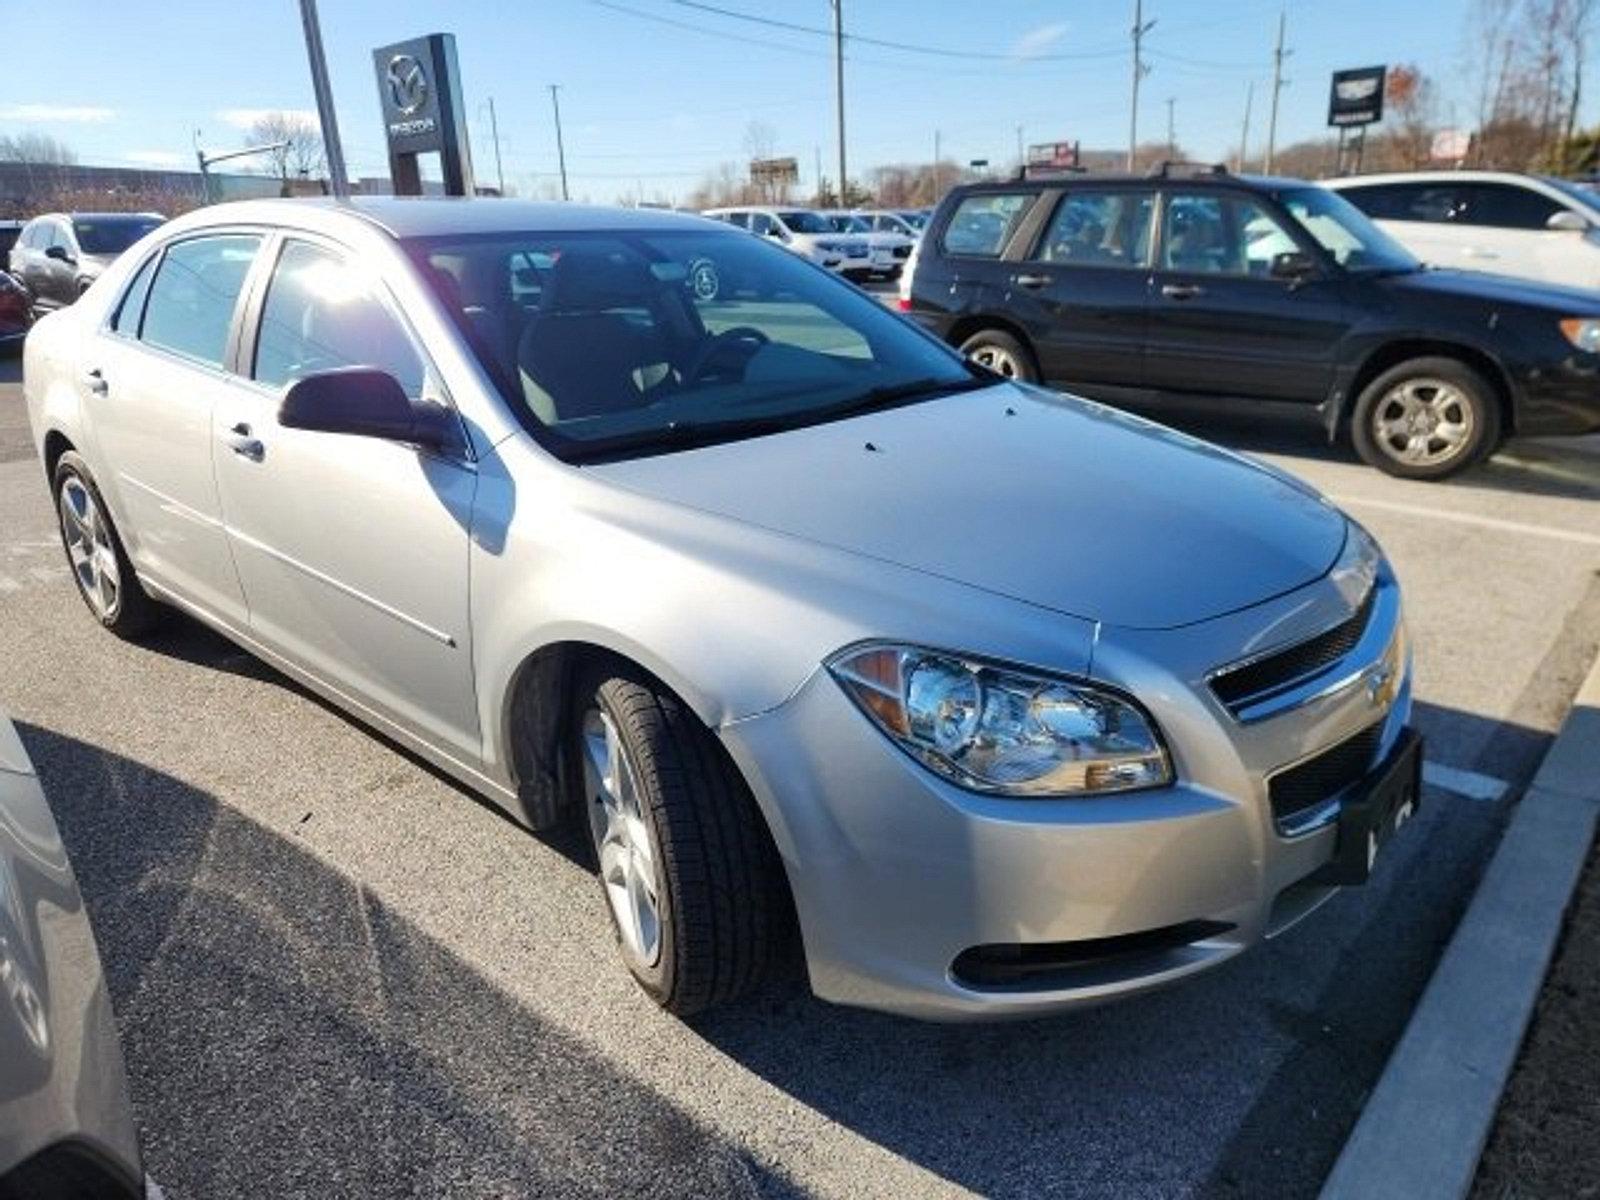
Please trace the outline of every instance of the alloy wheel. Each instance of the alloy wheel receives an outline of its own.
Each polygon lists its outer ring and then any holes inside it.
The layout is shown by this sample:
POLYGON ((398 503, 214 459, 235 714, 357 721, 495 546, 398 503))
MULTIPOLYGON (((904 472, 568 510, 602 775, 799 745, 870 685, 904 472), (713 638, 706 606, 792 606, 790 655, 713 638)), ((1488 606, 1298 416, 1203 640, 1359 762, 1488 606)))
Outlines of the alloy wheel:
POLYGON ((584 714, 582 725, 583 763, 589 826, 600 867, 600 876, 627 954, 641 967, 653 967, 661 955, 661 883, 636 771, 611 717, 597 707, 584 714))
POLYGON ((108 524, 95 498, 82 479, 70 474, 62 483, 59 495, 60 522, 68 557, 79 589, 97 616, 105 621, 116 613, 121 594, 121 582, 116 553, 111 542, 108 524))
POLYGON ((1476 417, 1472 402, 1460 388, 1444 380, 1430 377, 1419 377, 1401 382, 1384 395, 1372 409, 1372 433, 1374 442, 1384 454, 1398 462, 1411 466, 1437 466, 1451 461, 1467 450, 1475 433, 1476 417))
POLYGON ((971 359, 978 364, 1010 380, 1019 377, 1020 371, 1019 365, 1014 356, 1006 350, 994 345, 985 344, 979 346, 970 353, 971 359))

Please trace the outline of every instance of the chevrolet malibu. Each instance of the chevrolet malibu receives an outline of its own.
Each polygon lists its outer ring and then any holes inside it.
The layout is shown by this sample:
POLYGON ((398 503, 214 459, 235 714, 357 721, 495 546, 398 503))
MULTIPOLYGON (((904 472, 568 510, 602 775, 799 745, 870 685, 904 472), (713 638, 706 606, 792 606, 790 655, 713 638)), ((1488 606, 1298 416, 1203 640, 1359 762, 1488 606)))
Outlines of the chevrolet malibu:
POLYGON ((570 819, 585 825, 623 961, 651 998, 681 1015, 730 999, 763 979, 797 928, 812 989, 824 999, 937 1019, 1030 1015, 1134 993, 1200 972, 1287 928, 1344 885, 1358 884, 1416 803, 1421 746, 1409 727, 1410 663, 1395 575, 1369 535, 1306 487, 1269 469, 1123 413, 992 376, 819 267, 719 224, 677 214, 502 201, 259 201, 209 208, 167 224, 126 253, 75 307, 43 319, 25 346, 25 396, 71 570, 92 616, 115 634, 137 637, 171 607, 192 614, 540 830, 570 819), (693 286, 691 267, 710 261, 720 282, 713 298, 693 286))

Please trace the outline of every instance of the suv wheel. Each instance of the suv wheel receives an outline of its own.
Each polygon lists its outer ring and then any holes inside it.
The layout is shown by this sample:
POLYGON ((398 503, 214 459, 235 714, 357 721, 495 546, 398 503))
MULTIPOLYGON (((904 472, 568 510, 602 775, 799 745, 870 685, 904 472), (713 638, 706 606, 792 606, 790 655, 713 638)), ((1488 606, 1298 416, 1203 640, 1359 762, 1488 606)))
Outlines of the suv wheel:
POLYGON ((781 938, 784 899, 781 864, 747 788, 717 742, 690 710, 659 684, 621 664, 600 665, 579 682, 573 723, 586 819, 602 885, 624 961, 644 990, 659 1004, 677 1015, 688 1015, 733 998, 764 979, 781 938))
POLYGON ((961 352, 976 363, 1006 378, 1032 383, 1038 382, 1039 373, 1029 350, 1015 337, 999 329, 984 329, 966 339, 960 346, 961 352))
POLYGON ((1352 419, 1352 441, 1364 461, 1393 476, 1436 481, 1466 469, 1491 454, 1500 442, 1500 411, 1494 388, 1480 372, 1454 358, 1426 357, 1404 362, 1378 376, 1359 396, 1352 419))

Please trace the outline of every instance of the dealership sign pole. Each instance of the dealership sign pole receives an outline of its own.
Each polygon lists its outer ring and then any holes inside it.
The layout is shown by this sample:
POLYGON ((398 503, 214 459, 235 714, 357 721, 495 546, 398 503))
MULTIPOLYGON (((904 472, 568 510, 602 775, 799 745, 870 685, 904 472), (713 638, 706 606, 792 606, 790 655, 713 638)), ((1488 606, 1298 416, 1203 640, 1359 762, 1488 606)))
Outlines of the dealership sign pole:
POLYGON ((315 0, 299 0, 314 92, 332 193, 335 197, 346 198, 349 194, 349 187, 329 81, 315 0))
POLYGON ((1328 125, 1339 129, 1338 174, 1346 173, 1346 145, 1347 131, 1352 128, 1359 130, 1355 153, 1358 170, 1363 155, 1366 126, 1381 121, 1386 79, 1386 65, 1333 72, 1330 93, 1328 125))

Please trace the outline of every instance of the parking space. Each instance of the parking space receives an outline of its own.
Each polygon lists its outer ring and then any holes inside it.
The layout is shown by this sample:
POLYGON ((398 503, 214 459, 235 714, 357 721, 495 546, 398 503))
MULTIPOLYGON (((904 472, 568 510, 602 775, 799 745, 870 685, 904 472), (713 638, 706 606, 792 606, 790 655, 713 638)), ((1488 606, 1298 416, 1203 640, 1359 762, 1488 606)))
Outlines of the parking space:
POLYGON ((1379 536, 1404 581, 1417 662, 1418 720, 1430 744, 1426 804, 1366 888, 1344 894, 1288 934, 1194 983, 1152 997, 1025 1026, 936 1027, 826 1006, 792 984, 688 1025, 654 1010, 618 965, 599 893, 577 838, 529 836, 431 770, 196 625, 179 621, 148 646, 98 633, 72 591, 22 414, 15 361, 0 362, 0 707, 12 713, 51 797, 97 928, 120 1021, 150 1169, 173 1199, 230 1195, 947 1195, 1314 1195, 1494 845, 1508 796, 1526 781, 1589 663, 1600 624, 1600 439, 1514 444, 1487 466, 1445 486, 1386 478, 1308 435, 1213 424, 1186 427, 1272 461, 1320 486, 1379 536))

